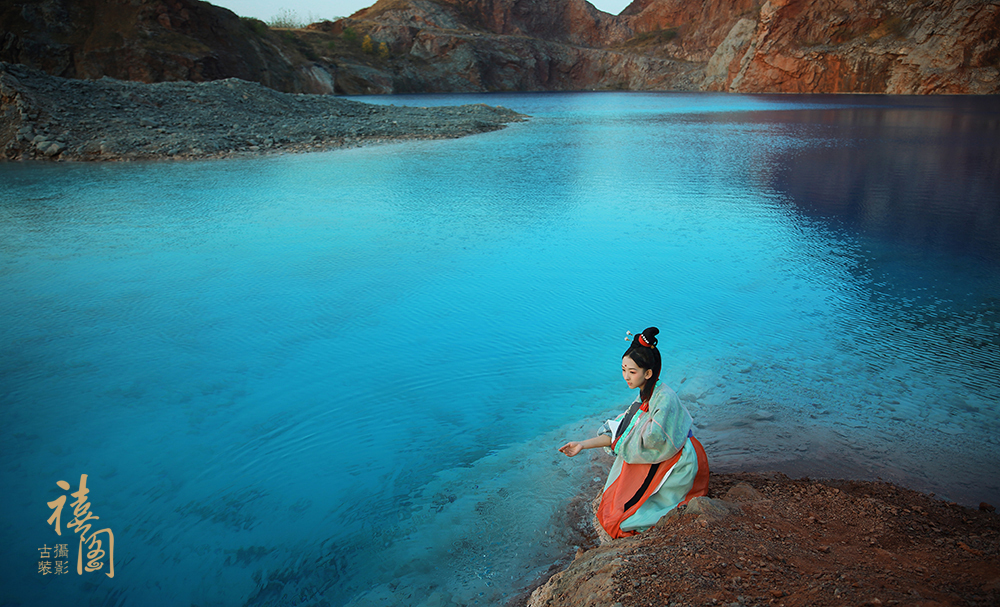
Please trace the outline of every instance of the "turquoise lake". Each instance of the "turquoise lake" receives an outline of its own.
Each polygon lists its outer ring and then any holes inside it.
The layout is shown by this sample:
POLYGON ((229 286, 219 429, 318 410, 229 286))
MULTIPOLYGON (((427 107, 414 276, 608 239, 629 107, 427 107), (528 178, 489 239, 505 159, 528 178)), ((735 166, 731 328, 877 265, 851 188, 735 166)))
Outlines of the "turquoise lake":
POLYGON ((1 604, 179 606, 331 605, 336 607, 502 605, 575 550, 580 539, 568 522, 569 502, 606 475, 596 452, 569 459, 555 450, 571 438, 586 438, 633 399, 619 373, 626 332, 659 326, 664 382, 682 396, 715 471, 774 470, 794 476, 881 479, 974 507, 982 500, 1000 506, 1000 151, 1000 98, 580 93, 364 98, 371 103, 406 105, 500 104, 531 116, 498 132, 460 138, 238 160, 117 164, 0 164, 0 474, 4 488, 1 604), (85 473, 91 512, 114 534, 114 571, 76 572, 79 536, 65 526, 72 516, 69 496, 57 536, 48 503, 76 489, 85 473), (68 544, 69 574, 38 572, 46 548, 68 544))

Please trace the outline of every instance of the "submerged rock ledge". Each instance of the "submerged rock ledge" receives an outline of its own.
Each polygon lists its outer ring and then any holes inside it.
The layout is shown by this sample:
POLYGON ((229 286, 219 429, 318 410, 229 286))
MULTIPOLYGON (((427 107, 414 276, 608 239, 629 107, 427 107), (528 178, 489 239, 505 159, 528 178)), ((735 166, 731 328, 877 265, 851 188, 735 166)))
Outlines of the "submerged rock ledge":
POLYGON ((282 93, 255 83, 234 79, 198 83, 174 82, 147 84, 104 78, 94 81, 59 78, 25 66, 0 62, 0 146, 2 159, 83 160, 117 161, 172 158, 179 159, 234 156, 282 151, 307 151, 407 139, 452 138, 495 130, 527 118, 511 110, 482 104, 423 108, 373 105, 332 96, 282 93))
POLYGON ((884 482, 794 479, 779 473, 735 473, 713 475, 708 498, 697 498, 681 511, 672 513, 647 532, 619 540, 594 538, 590 549, 581 548, 569 566, 511 604, 532 607, 603 607, 772 606, 1000 605, 1000 519, 991 505, 983 503, 978 511, 884 482))

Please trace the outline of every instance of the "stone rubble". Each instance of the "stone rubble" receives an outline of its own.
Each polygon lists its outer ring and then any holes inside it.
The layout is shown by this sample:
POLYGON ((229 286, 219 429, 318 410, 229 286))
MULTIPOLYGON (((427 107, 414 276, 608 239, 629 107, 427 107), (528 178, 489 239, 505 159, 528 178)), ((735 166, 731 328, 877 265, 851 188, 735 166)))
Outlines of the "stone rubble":
POLYGON ((991 606, 1000 604, 1000 521, 992 505, 984 503, 976 510, 884 482, 802 479, 792 479, 780 473, 734 473, 713 475, 708 495, 665 517, 649 531, 616 541, 592 531, 590 541, 579 549, 570 565, 511 602, 509 607, 723 607, 835 607, 856 605, 991 606))
POLYGON ((483 105, 421 108, 374 105, 333 96, 282 93, 255 83, 231 78, 203 83, 171 82, 149 84, 104 78, 95 81, 58 78, 26 66, 0 62, 0 159, 129 161, 133 160, 215 158, 281 152, 301 152, 406 139, 450 138, 496 130, 526 117, 508 109, 483 105))

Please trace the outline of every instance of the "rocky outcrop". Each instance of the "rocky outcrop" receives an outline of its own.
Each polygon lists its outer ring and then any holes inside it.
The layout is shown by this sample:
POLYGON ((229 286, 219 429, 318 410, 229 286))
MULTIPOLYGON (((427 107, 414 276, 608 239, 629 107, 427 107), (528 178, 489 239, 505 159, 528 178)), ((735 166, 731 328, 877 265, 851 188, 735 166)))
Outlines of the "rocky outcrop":
POLYGON ((105 77, 143 82, 184 81, 201 82, 226 78, 238 78, 288 92, 333 93, 332 67, 310 58, 311 52, 284 39, 258 21, 240 18, 230 11, 198 0, 135 0, 128 2, 109 0, 11 0, 0 7, 0 61, 24 64, 59 77, 89 79, 105 77))
POLYGON ((746 42, 746 51, 729 62, 730 77, 718 89, 745 92, 854 92, 899 94, 962 93, 986 94, 1000 92, 1000 3, 977 0, 958 0, 942 2, 878 2, 862 0, 769 0, 761 9, 755 32, 746 42))
POLYGON ((666 42, 663 50, 678 58, 703 63, 708 60, 729 33, 734 23, 743 17, 756 12, 760 4, 754 0, 705 0, 701 3, 682 0, 636 0, 622 12, 620 18, 637 33, 665 31, 674 33, 666 42))
POLYGON ((134 0, 120 5, 116 0, 13 0, 0 9, 0 60, 31 65, 54 75, 75 78, 109 77, 147 82, 187 80, 197 82, 236 77, 288 92, 367 94, 378 93, 603 90, 694 90, 748 92, 928 94, 932 93, 1000 93, 1000 0, 655 0, 636 0, 619 15, 604 13, 585 0, 381 0, 345 19, 314 24, 303 30, 273 32, 262 23, 197 0, 134 0))
POLYGON ((618 16, 603 13, 582 0, 380 0, 377 4, 335 24, 314 25, 336 34, 350 28, 392 48, 394 60, 371 68, 380 72, 380 92, 609 89, 819 93, 848 92, 908 94, 941 93, 990 94, 1000 92, 1000 2, 977 0, 910 1, 852 0, 772 0, 756 5, 753 0, 636 0, 618 16))
POLYGON ((609 41, 621 41, 632 35, 632 31, 617 18, 596 8, 585 0, 417 0, 401 3, 396 0, 380 0, 372 6, 355 13, 352 19, 411 26, 415 24, 437 29, 457 29, 503 36, 529 37, 554 42, 590 46, 606 46, 609 41))
MULTIPOLYGON (((382 92, 460 92, 542 90, 557 91, 571 91, 583 88, 613 90, 690 90, 696 88, 701 77, 696 67, 677 60, 631 54, 615 50, 594 49, 514 36, 477 37, 459 33, 433 33, 419 30, 414 36, 409 51, 412 61, 402 62, 394 71, 381 71, 382 92)), ((346 77, 353 69, 342 65, 341 85, 346 87, 346 77)))
POLYGON ((282 93, 255 83, 232 79, 202 83, 180 82, 147 84, 103 78, 95 82, 53 77, 27 66, 0 63, 0 160, 36 159, 43 160, 130 160, 167 158, 182 159, 314 150, 402 139, 458 137, 503 128, 504 124, 524 119, 510 110, 479 105, 427 108, 377 106, 331 96, 282 93))
MULTIPOLYGON (((501 34, 472 29, 469 19, 452 7, 433 5, 433 10, 417 10, 409 3, 406 10, 375 13, 376 20, 368 21, 364 11, 340 22, 316 24, 310 27, 336 35, 348 29, 368 34, 376 44, 386 43, 393 57, 385 63, 364 65, 365 74, 358 73, 358 64, 338 64, 338 84, 345 93, 480 92, 511 91, 639 90, 698 90, 703 77, 699 66, 683 59, 636 53, 615 46, 601 47, 566 41, 565 31, 555 28, 551 39, 524 35, 525 31, 542 32, 550 23, 524 23, 494 20, 492 27, 509 32, 501 34)), ((623 38, 624 34, 607 34, 614 39, 623 38)), ((592 29, 587 36, 597 36, 598 29, 592 29)))
POLYGON ((538 587, 525 602, 528 607, 602 607, 610 605, 807 605, 819 607, 847 605, 938 605, 997 604, 1000 599, 1000 520, 988 503, 976 511, 882 482, 794 480, 778 473, 713 475, 709 497, 693 499, 682 512, 674 511, 645 533, 578 550, 573 563, 538 587))

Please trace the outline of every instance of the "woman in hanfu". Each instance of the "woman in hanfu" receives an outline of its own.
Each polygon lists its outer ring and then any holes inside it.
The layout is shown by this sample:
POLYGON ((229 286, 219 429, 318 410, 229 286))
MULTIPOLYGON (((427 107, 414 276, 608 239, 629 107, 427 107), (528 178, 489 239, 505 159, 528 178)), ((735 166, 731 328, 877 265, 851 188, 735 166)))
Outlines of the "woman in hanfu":
POLYGON ((709 473, 707 457, 702 446, 692 434, 692 418, 673 391, 667 386, 656 386, 661 368, 661 355, 656 347, 658 328, 651 327, 634 337, 622 360, 622 373, 630 389, 639 389, 639 396, 625 412, 604 424, 596 437, 582 441, 571 441, 558 450, 571 458, 585 449, 603 447, 616 457, 605 485, 597 515, 599 522, 612 538, 629 536, 652 527, 665 514, 695 497, 707 495, 709 473))

